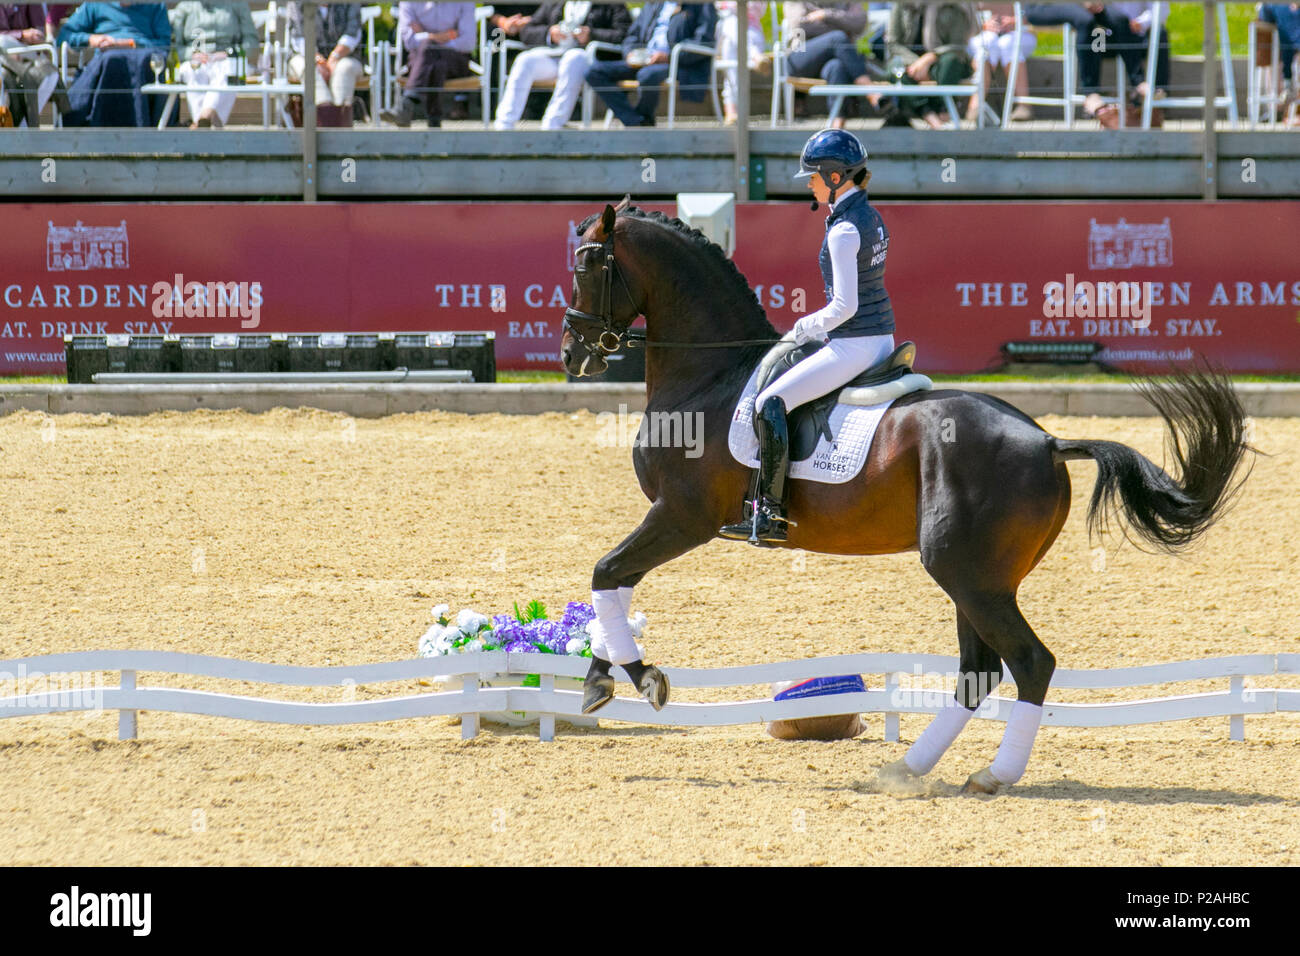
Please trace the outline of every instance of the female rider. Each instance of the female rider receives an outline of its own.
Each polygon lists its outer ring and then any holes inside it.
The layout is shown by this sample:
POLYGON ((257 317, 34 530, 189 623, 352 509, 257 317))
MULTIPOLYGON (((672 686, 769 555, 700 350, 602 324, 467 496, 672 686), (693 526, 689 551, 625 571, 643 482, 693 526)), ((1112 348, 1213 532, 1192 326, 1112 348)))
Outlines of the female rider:
POLYGON ((761 544, 786 541, 785 484, 789 455, 788 412, 830 392, 887 357, 894 348, 892 308, 883 281, 889 236, 877 211, 869 204, 865 190, 870 178, 866 151, 856 137, 845 130, 827 129, 813 135, 802 150, 798 178, 807 178, 814 196, 813 211, 823 202, 831 207, 819 259, 827 300, 825 307, 797 321, 791 334, 798 345, 816 340, 826 343, 766 387, 754 400, 760 451, 759 495, 749 520, 721 528, 721 537, 761 544))

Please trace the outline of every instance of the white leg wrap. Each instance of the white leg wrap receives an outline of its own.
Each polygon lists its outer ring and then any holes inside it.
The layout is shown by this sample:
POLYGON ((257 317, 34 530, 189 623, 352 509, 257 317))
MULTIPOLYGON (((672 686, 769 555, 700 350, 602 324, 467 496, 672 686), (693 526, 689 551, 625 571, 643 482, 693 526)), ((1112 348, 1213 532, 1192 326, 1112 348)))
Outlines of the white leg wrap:
POLYGON ((618 592, 619 599, 623 612, 625 618, 631 618, 631 604, 634 588, 630 587, 619 587, 618 592))
POLYGON ((913 774, 922 775, 928 773, 939 761, 972 717, 974 712, 951 701, 932 721, 904 756, 904 761, 913 774))
MULTIPOLYGON (((629 664, 641 657, 618 589, 592 591, 592 603, 597 616, 589 627, 592 631, 592 652, 617 665, 629 664)), ((631 589, 627 588, 628 597, 629 603, 631 589)))
POLYGON ((1043 710, 1041 706, 1018 700, 1013 706, 997 755, 989 769, 991 774, 1002 784, 1009 785, 1016 783, 1025 771, 1033 744, 1041 722, 1043 710))

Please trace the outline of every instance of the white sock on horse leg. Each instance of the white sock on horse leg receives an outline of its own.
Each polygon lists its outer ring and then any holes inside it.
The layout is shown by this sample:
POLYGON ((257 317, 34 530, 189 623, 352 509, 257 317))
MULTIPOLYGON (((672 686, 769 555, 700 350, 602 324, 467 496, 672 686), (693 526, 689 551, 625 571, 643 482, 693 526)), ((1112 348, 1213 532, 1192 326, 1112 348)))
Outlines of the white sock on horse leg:
POLYGON ((935 766, 963 729, 973 715, 973 711, 951 701, 932 721, 909 749, 903 759, 907 766, 914 774, 921 775, 929 772, 935 766))
POLYGON ((1004 785, 1014 784, 1021 778, 1026 768, 1032 747, 1041 722, 1043 710, 1041 706, 1018 700, 1013 706, 997 755, 989 769, 994 778, 1004 785))
POLYGON ((634 589, 633 587, 619 587, 618 592, 619 600, 621 604, 624 615, 627 619, 631 617, 631 612, 630 608, 634 589))
POLYGON ((606 652, 606 659, 617 665, 632 663, 641 657, 618 590, 611 589, 592 591, 592 603, 597 615, 595 623, 600 634, 593 634, 593 654, 599 639, 606 652))

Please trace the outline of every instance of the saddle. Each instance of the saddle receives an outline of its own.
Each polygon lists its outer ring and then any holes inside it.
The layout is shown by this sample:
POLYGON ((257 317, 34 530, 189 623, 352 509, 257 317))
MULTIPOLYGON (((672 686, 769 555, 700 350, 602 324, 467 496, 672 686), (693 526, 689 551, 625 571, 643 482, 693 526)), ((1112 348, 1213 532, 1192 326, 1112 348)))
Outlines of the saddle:
MULTIPOLYGON (((788 417, 791 462, 803 461, 813 454, 821 437, 834 441, 830 425, 830 416, 837 403, 857 405, 874 405, 910 391, 931 387, 928 379, 912 372, 917 349, 913 342, 908 341, 901 344, 887 357, 844 384, 797 408, 788 417)), ((812 342, 797 347, 791 342, 781 341, 760 362, 756 393, 761 393, 771 382, 823 347, 824 343, 812 342)))

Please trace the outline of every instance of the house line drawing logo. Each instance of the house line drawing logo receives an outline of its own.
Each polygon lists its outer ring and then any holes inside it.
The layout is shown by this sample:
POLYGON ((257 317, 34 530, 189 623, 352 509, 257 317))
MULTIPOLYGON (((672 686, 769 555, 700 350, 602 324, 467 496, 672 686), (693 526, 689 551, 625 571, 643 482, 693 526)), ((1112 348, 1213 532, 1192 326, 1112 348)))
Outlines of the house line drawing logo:
POLYGON ((1090 269, 1095 270, 1147 267, 1169 267, 1173 265, 1172 250, 1172 234, 1169 217, 1161 223, 1141 224, 1128 222, 1121 217, 1116 224, 1098 223, 1097 219, 1091 219, 1088 240, 1088 260, 1090 269))
POLYGON ((73 227, 57 226, 48 220, 47 245, 47 271, 88 271, 94 269, 129 269, 129 244, 125 219, 117 226, 85 226, 79 219, 73 227))

